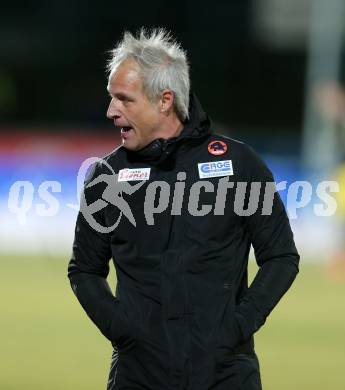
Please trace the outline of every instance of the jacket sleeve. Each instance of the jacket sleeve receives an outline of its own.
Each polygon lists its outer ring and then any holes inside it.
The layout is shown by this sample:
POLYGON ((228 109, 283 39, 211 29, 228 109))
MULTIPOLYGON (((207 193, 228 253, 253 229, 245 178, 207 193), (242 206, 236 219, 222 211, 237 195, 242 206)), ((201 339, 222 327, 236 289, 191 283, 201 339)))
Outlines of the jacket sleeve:
POLYGON ((256 259, 259 269, 252 283, 236 307, 235 317, 240 333, 241 341, 249 339, 265 322, 267 317, 294 281, 299 269, 299 255, 296 249, 288 217, 278 191, 274 192, 272 209, 270 213, 263 211, 264 190, 267 182, 274 183, 273 175, 256 153, 249 147, 244 144, 245 177, 248 182, 261 182, 261 191, 259 199, 259 206, 253 215, 243 217, 244 225, 254 250, 256 259))
MULTIPOLYGON (((77 217, 72 255, 68 267, 68 275, 73 291, 86 313, 99 329, 105 337, 113 342, 119 326, 120 318, 119 300, 113 295, 106 279, 109 272, 109 261, 111 257, 110 239, 109 234, 99 232, 91 226, 86 220, 82 212, 82 203, 77 217)), ((98 172, 97 165, 95 165, 84 184, 85 202, 89 204, 101 198, 101 194, 97 190, 97 186, 87 189, 86 186, 96 177, 98 172)), ((103 210, 93 214, 94 220, 101 224, 104 223, 103 210)))

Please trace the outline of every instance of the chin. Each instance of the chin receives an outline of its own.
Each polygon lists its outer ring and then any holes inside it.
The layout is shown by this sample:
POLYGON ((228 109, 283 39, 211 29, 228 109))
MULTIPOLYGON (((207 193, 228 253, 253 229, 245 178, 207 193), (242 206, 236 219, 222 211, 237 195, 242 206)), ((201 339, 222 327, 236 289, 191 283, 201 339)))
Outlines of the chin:
POLYGON ((139 145, 128 142, 125 141, 125 139, 122 143, 123 147, 127 149, 128 150, 132 151, 136 151, 140 149, 140 146, 139 145))

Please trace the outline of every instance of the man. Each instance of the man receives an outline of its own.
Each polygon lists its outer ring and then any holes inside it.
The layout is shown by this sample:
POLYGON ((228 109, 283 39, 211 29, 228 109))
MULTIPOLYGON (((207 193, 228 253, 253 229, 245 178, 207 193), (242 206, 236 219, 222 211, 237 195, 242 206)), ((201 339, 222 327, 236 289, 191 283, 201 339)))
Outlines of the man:
POLYGON ((298 271, 298 256, 287 216, 278 194, 273 191, 271 197, 259 191, 259 198, 246 190, 245 183, 264 184, 274 182, 271 173, 254 152, 245 144, 213 133, 213 128, 195 96, 189 92, 189 75, 185 52, 162 30, 156 30, 147 35, 143 30, 137 38, 127 33, 112 53, 109 69, 108 91, 111 99, 107 115, 121 131, 122 145, 95 166, 87 179, 76 225, 73 253, 68 272, 73 290, 89 317, 112 343, 114 351, 107 389, 131 389, 252 390, 261 389, 259 366, 254 350, 253 335, 264 323, 267 316, 290 286, 298 271), (247 273, 248 257, 251 243, 254 247, 259 270, 251 286, 247 288, 247 273), (106 279, 112 257, 117 275, 116 297, 112 294, 106 279), (132 212, 125 216, 118 202, 111 202, 112 185, 115 200, 120 194, 132 212), (138 186, 131 191, 120 191, 123 183, 138 186))

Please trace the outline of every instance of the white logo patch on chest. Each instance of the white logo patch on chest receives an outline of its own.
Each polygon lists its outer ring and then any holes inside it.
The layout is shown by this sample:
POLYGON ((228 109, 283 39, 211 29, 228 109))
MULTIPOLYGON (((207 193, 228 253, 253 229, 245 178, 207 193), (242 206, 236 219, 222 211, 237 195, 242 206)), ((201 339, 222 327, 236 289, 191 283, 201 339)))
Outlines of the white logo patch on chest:
POLYGON ((232 160, 224 160, 222 161, 217 161, 198 163, 199 178, 202 179, 215 177, 226 176, 230 176, 234 174, 233 171, 232 160))
POLYGON ((140 181, 142 181, 149 180, 151 168, 134 168, 132 169, 128 168, 124 168, 119 171, 118 178, 118 182, 140 181))

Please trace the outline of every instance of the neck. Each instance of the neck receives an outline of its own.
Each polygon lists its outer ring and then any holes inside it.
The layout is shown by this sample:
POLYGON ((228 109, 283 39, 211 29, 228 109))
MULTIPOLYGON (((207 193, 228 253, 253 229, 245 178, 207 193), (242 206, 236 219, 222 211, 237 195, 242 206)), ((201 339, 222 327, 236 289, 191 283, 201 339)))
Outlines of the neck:
POLYGON ((159 135, 157 138, 169 139, 172 138, 179 136, 183 128, 183 124, 178 117, 175 114, 170 117, 166 118, 164 125, 161 130, 159 135))

